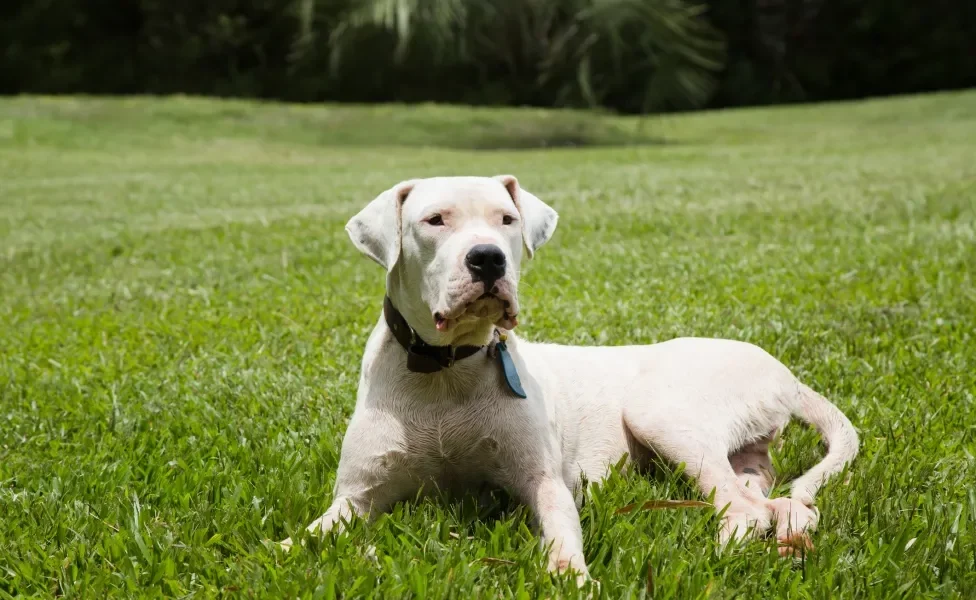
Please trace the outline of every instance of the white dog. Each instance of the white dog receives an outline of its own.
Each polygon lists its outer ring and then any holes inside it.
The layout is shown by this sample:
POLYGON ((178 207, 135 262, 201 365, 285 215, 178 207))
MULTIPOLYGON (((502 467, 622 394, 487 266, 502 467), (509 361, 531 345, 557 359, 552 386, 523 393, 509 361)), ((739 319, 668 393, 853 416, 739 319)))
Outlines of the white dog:
POLYGON ((554 234, 557 212, 520 187, 514 176, 439 178, 404 181, 378 196, 345 226, 356 248, 387 269, 387 300, 365 348, 356 406, 344 439, 331 508, 307 528, 324 533, 352 517, 374 515, 422 491, 465 491, 486 483, 506 489, 534 510, 553 571, 575 570, 580 579, 587 577, 578 510, 582 477, 597 482, 624 456, 643 463, 657 456, 684 467, 724 514, 719 536, 722 541, 763 533, 775 524, 777 538, 788 547, 809 543, 806 533, 816 525, 815 493, 827 477, 843 469, 858 453, 858 435, 844 414, 763 350, 747 343, 715 339, 683 338, 646 346, 584 347, 531 343, 512 335, 520 309, 517 289, 522 256, 530 256, 554 234), (767 499, 772 476, 767 444, 794 415, 818 427, 830 449, 823 461, 793 483, 791 498, 767 499))

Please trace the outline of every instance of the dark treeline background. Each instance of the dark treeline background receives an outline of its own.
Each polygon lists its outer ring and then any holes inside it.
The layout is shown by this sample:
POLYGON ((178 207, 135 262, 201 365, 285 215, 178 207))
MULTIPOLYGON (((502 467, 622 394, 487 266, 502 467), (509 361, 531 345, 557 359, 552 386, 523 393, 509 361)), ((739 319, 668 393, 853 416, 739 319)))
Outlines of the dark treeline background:
POLYGON ((423 101, 550 106, 600 106, 624 112, 646 112, 692 108, 839 99, 976 86, 976 0, 704 0, 582 0, 4 0, 0 7, 0 93, 82 93, 105 94, 174 93, 271 98, 295 101, 423 101))

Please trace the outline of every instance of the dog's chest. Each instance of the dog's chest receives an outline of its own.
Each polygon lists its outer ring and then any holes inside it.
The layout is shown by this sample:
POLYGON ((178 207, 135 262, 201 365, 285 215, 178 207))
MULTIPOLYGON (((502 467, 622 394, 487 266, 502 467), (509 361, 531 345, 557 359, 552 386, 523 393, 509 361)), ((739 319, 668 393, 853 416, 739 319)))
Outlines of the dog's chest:
POLYGON ((479 484, 490 479, 500 468, 500 448, 504 440, 504 432, 499 430, 499 412, 486 402, 475 401, 458 404, 446 402, 427 406, 413 412, 402 421, 406 446, 403 458, 407 467, 423 480, 435 482, 441 489, 457 489, 479 484))

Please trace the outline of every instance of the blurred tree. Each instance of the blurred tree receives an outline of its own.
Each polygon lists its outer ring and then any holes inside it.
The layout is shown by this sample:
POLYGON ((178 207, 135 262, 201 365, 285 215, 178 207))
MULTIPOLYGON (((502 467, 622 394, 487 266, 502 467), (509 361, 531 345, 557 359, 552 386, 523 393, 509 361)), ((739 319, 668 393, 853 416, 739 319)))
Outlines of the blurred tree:
MULTIPOLYGON (((692 108, 707 102, 724 59, 721 37, 701 18, 702 8, 687 6, 679 0, 363 0, 349 3, 332 23, 330 42, 333 75, 341 72, 342 66, 352 61, 354 69, 371 50, 363 39, 364 31, 383 30, 393 35, 392 57, 396 67, 406 72, 445 72, 480 89, 497 88, 489 97, 503 95, 502 101, 521 104, 579 106, 617 105, 628 110, 649 111, 673 107, 692 108)), ((315 29, 313 11, 304 13, 303 32, 315 29)), ((380 46, 385 58, 390 53, 389 46, 380 46)))
POLYGON ((600 106, 629 113, 736 105, 834 99, 976 86, 976 3, 972 0, 563 0, 155 0, 7 0, 0 3, 0 93, 188 93, 262 97, 304 101, 430 101, 551 106, 600 106))
POLYGON ((804 0, 710 0, 710 20, 725 34, 728 45, 728 61, 710 105, 717 106, 837 99, 976 87, 976 2, 969 0, 804 0))

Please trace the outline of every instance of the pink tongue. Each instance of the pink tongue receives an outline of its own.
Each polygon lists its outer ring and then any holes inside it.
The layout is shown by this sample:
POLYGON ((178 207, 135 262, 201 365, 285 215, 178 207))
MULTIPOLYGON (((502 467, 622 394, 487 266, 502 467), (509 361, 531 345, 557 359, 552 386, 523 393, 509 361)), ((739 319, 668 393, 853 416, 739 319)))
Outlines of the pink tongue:
POLYGON ((438 317, 435 322, 436 329, 439 331, 446 331, 448 327, 448 324, 446 319, 438 317))

